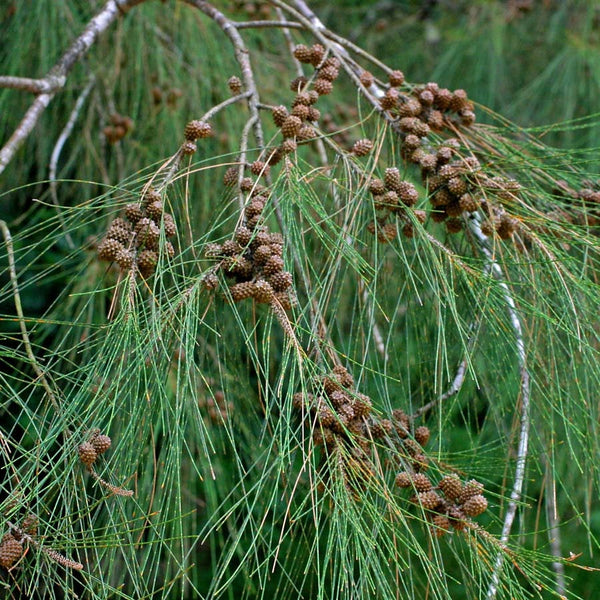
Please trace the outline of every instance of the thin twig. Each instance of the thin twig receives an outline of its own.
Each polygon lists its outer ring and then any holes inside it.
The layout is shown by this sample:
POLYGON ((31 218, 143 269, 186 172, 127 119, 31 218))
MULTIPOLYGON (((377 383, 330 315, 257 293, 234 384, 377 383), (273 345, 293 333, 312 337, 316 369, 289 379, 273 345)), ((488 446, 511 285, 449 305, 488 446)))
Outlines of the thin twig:
POLYGON ((284 20, 279 21, 267 20, 259 20, 255 21, 233 22, 236 29, 261 28, 288 28, 303 29, 304 27, 301 23, 284 20))
POLYGON ((552 556, 557 559, 551 564, 556 576, 555 591, 558 596, 564 596, 566 589, 564 567, 562 560, 562 552, 560 528, 560 520, 558 514, 556 499, 556 482, 554 477, 552 477, 551 468, 544 456, 541 457, 546 466, 546 489, 544 497, 548 524, 548 537, 552 556))
POLYGON ((58 414, 59 411, 59 405, 54 392, 51 387, 33 352, 26 326, 21 301, 15 264, 12 238, 8 227, 5 221, 0 220, 0 228, 2 231, 6 246, 9 266, 9 272, 13 290, 13 296, 22 336, 23 343, 28 357, 35 372, 41 382, 52 405, 58 414))
MULTIPOLYGON (((514 480, 503 524, 500 540, 501 544, 506 544, 510 535, 522 493, 528 449, 530 425, 530 376, 527 366, 527 359, 522 325, 516 304, 509 286, 503 280, 503 274, 499 264, 495 260, 493 252, 489 247, 489 239, 481 231, 479 214, 474 214, 473 218, 468 219, 469 229, 476 239, 479 247, 487 259, 486 269, 497 281, 502 291, 514 336, 520 370, 521 385, 520 390, 520 420, 516 463, 514 480)), ((500 552, 497 556, 487 594, 487 600, 494 600, 497 595, 501 572, 504 560, 504 554, 500 552)))
MULTIPOLYGON (((45 77, 40 80, 26 80, 31 84, 36 81, 40 92, 9 139, 0 150, 0 173, 2 173, 17 151, 34 128, 42 114, 58 91, 64 87, 68 74, 76 63, 85 55, 98 38, 111 24, 115 19, 124 14, 132 7, 143 2, 145 0, 109 0, 98 14, 92 18, 82 33, 78 36, 45 77), (48 91, 42 91, 46 85, 48 91), (46 84, 41 84, 42 80, 46 84)), ((18 84, 19 78, 12 78, 13 86, 18 84)), ((19 89, 27 89, 23 87, 19 89)))
POLYGON ((71 133, 81 110, 85 102, 95 83, 95 79, 92 77, 78 98, 69 118, 64 128, 58 138, 52 152, 49 165, 49 176, 51 196, 57 210, 57 214, 64 232, 65 238, 70 248, 74 249, 75 245, 68 230, 65 225, 59 205, 57 191, 56 178, 57 164, 64 145, 71 133))

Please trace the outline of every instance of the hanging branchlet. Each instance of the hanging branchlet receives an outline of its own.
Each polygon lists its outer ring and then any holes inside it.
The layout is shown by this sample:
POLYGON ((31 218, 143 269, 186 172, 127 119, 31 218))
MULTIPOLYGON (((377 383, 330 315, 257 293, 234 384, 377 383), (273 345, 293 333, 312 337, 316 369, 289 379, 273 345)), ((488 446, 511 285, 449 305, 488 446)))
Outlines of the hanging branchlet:
POLYGON ((100 433, 100 430, 94 428, 90 433, 87 440, 80 444, 77 449, 79 460, 90 474, 99 484, 107 489, 112 493, 120 496, 129 497, 133 495, 133 491, 122 488, 111 484, 107 482, 98 475, 94 469, 94 465, 99 456, 105 453, 110 447, 112 442, 110 437, 100 433))

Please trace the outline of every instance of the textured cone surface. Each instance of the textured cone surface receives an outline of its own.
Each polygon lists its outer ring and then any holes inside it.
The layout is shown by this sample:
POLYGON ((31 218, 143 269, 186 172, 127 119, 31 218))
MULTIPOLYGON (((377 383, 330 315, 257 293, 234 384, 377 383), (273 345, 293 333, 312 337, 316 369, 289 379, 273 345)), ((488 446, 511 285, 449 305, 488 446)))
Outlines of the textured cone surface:
POLYGON ((312 55, 311 49, 305 45, 297 45, 293 52, 294 56, 297 60, 303 63, 310 63, 312 55))
POLYGON ((430 431, 428 427, 424 426, 419 426, 415 431, 414 436, 416 441, 422 446, 426 445, 430 438, 430 431))
POLYGON ((197 146, 195 142, 191 141, 187 140, 189 141, 184 142, 181 147, 182 152, 186 155, 190 155, 195 153, 197 149, 197 146))
POLYGON ((373 148, 373 142, 370 140, 365 138, 355 142, 352 148, 352 152, 357 156, 365 156, 370 153, 373 148))
POLYGON ((368 88, 369 87, 373 84, 375 80, 374 77, 371 72, 365 70, 361 72, 360 77, 360 81, 362 85, 368 88))
POLYGON ((281 131, 284 137, 292 137, 298 134, 302 125, 302 121, 297 117, 292 115, 287 117, 284 121, 281 126, 281 131))
POLYGON ((22 543, 18 542, 10 533, 3 536, 2 541, 0 544, 0 565, 5 568, 10 568, 23 555, 23 548, 22 543))
POLYGON ((270 169, 268 165, 262 161, 258 160, 251 163, 250 169, 253 174, 257 176, 268 176, 270 169))
POLYGON ((232 94, 236 95, 242 92, 242 83, 238 76, 231 76, 228 80, 227 84, 232 94))
POLYGON ((274 296, 274 291, 271 285, 265 280, 256 280, 254 287, 254 292, 253 296, 257 302, 262 303, 267 303, 271 302, 274 296))
POLYGON ((97 458, 97 453, 92 444, 88 442, 83 442, 78 448, 78 454, 81 461, 85 466, 89 467, 94 463, 97 458))
POLYGON ((319 110, 311 106, 308 111, 307 120, 313 122, 319 121, 321 114, 319 110))
POLYGON ((327 80, 331 82, 335 81, 339 75, 339 70, 331 66, 320 69, 319 74, 319 78, 327 80))
POLYGON ((314 81, 313 86, 314 90, 320 95, 327 95, 331 93, 333 88, 332 82, 325 79, 319 78, 314 81))
POLYGON ((405 471, 402 471, 396 475, 395 482, 398 487, 403 488, 407 488, 411 487, 412 483, 412 478, 411 474, 405 471))
POLYGON ((426 492, 422 492, 417 495, 418 500, 424 508, 430 510, 434 510, 439 504, 441 500, 437 493, 434 491, 428 491, 426 492))
POLYGON ((462 506, 463 512, 468 516, 474 517, 479 515, 486 511, 488 505, 487 501, 485 497, 481 495, 474 495, 466 500, 462 506))
POLYGON ((432 484, 427 475, 420 473, 416 473, 413 478, 413 484, 415 488, 419 492, 426 492, 432 489, 432 484))
POLYGON ((185 138, 189 141, 193 141, 200 138, 206 138, 212 136, 212 128, 210 124, 199 120, 191 120, 186 126, 184 132, 185 138))
POLYGON ((176 235, 177 230, 175 222, 171 214, 167 213, 164 213, 163 218, 163 223, 166 237, 172 237, 176 235))
POLYGON ((281 257, 271 255, 267 260, 263 268, 264 274, 269 277, 279 272, 283 271, 284 263, 283 259, 281 257))
POLYGON ((117 255, 119 251, 123 249, 123 245, 119 241, 109 238, 105 238, 98 247, 98 257, 102 260, 108 261, 112 261, 116 260, 117 255))
POLYGON ((156 190, 152 188, 148 189, 143 198, 142 203, 144 207, 148 206, 148 205, 157 200, 161 200, 161 194, 156 190))
POLYGON ((281 127, 289 115, 288 111, 286 107, 282 105, 275 107, 272 111, 273 120, 276 126, 281 127))
POLYGON ((439 488, 449 500, 455 501, 460 497, 462 490, 462 484, 458 476, 454 475, 443 476, 438 485, 439 488))
POLYGON ((401 86, 404 82, 405 78, 403 72, 399 70, 393 70, 389 75, 389 82, 391 86, 396 87, 401 86))
POLYGON ((143 276, 151 275, 154 271, 158 260, 158 254, 153 250, 144 250, 138 254, 137 263, 139 269, 143 276))
POLYGON ((400 174, 399 170, 395 167, 390 167, 385 169, 384 179, 385 187, 389 189, 397 191, 401 181, 400 174))
POLYGON ((106 237, 112 239, 116 240, 122 244, 127 244, 131 239, 134 233, 129 229, 113 225, 112 224, 107 232, 106 237))
POLYGON ((134 265, 135 257, 134 253, 123 248, 123 249, 119 250, 115 259, 119 266, 123 270, 127 270, 129 269, 134 265))
POLYGON ((463 503, 471 497, 482 494, 484 488, 483 484, 474 479, 471 479, 465 484, 460 497, 460 503, 463 503))
POLYGON ((236 185, 238 180, 239 168, 234 166, 235 167, 229 167, 226 171, 223 177, 223 184, 228 187, 236 185))
POLYGON ((143 213, 141 207, 136 203, 131 203, 126 206, 125 210, 125 214, 128 220, 135 224, 143 217, 143 213))
POLYGON ((285 271, 281 271, 274 274, 269 277, 269 282, 274 290, 278 292, 282 292, 286 290, 291 287, 293 280, 292 273, 285 271))
POLYGON ((147 206, 146 210, 148 215, 156 222, 160 222, 163 212, 163 205, 162 201, 158 200, 151 203, 147 206))
POLYGON ((102 454, 107 451, 110 447, 112 442, 110 437, 106 435, 98 435, 93 438, 92 443, 94 449, 98 455, 102 454))
POLYGON ((39 520, 37 516, 33 514, 28 514, 24 519, 21 524, 21 529, 29 535, 33 536, 37 536, 39 520))
POLYGON ((233 300, 236 302, 252 297, 254 293, 255 286, 254 282, 243 282, 231 286, 230 291, 233 300))
POLYGON ((433 532, 437 537, 443 536, 446 532, 450 530, 451 525, 449 520, 446 516, 441 514, 437 514, 432 518, 433 532))

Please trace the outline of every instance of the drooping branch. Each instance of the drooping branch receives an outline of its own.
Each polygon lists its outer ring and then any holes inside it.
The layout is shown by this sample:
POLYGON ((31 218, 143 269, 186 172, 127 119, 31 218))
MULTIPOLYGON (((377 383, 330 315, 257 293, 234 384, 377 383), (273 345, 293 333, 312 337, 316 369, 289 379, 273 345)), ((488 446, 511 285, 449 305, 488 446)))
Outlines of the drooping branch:
POLYGON ((39 94, 26 112, 23 118, 9 139, 0 150, 0 172, 1 174, 34 128, 43 112, 48 106, 58 91, 64 87, 69 73, 77 62, 86 54, 100 36, 119 16, 124 14, 132 7, 143 2, 145 0, 109 0, 98 14, 93 17, 79 37, 70 46, 44 78, 38 80, 15 77, 0 77, 0 87, 6 87, 25 90, 39 94))

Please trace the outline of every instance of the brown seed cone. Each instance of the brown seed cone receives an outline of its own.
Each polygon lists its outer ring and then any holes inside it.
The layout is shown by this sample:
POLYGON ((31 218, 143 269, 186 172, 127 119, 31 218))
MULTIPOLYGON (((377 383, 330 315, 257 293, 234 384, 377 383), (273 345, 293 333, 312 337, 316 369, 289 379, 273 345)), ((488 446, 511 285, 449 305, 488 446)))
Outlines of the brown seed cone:
POLYGON ((105 261, 115 261, 119 251, 123 249, 123 245, 119 241, 105 237, 99 245, 97 250, 99 259, 105 261))
POLYGON ((117 254, 115 260, 118 264, 121 270, 125 271, 131 269, 135 261, 135 253, 124 248, 122 248, 117 254))
POLYGON ((459 218, 454 217, 448 219, 445 221, 446 227, 447 232, 451 234, 459 233, 463 227, 463 221, 459 218))
POLYGON ((388 74, 389 80, 389 84, 393 87, 397 87, 401 86, 404 82, 405 78, 403 72, 399 70, 395 70, 388 74))
POLYGON ((453 200, 446 205, 445 208, 446 213, 451 217, 459 217, 464 212, 459 200, 453 200))
POLYGON ((317 137, 317 132, 315 128, 309 125, 304 124, 300 129, 297 135, 297 139, 300 141, 308 141, 313 139, 317 137))
POLYGON ((452 158, 454 154, 454 150, 450 147, 446 146, 443 146, 437 149, 436 155, 437 157, 437 162, 439 166, 447 164, 452 158))
POLYGON ((409 456, 413 456, 413 457, 422 452, 422 448, 415 440, 411 439, 403 439, 403 449, 407 452, 409 456))
POLYGON ((418 472, 427 470, 429 467, 429 460, 427 456, 422 453, 417 453, 413 458, 412 463, 411 463, 414 470, 418 472))
POLYGON ((233 301, 236 302, 252 297, 254 293, 254 289, 255 285, 254 282, 241 282, 233 285, 229 288, 233 301))
POLYGON ((195 142, 188 140, 183 143, 181 147, 181 150, 184 155, 190 155, 195 153, 197 149, 197 146, 195 142))
POLYGON ((510 238, 514 234, 518 228, 518 220, 505 213, 501 215, 499 224, 497 228, 497 232, 500 238, 505 240, 510 238))
POLYGON ((450 507, 447 514, 451 525, 455 530, 460 531, 464 530, 466 526, 465 515, 463 511, 456 507, 450 507))
POLYGON ((274 296, 274 291, 270 283, 265 280, 261 279, 256 281, 254 287, 253 296, 256 301, 260 303, 269 303, 273 300, 274 296))
POLYGON ((279 303, 284 310, 291 310, 293 306, 297 305, 297 300, 296 296, 292 293, 285 291, 276 291, 274 296, 275 300, 279 303))
POLYGON ((23 520, 21 524, 21 529, 27 534, 31 536, 36 536, 38 532, 38 528, 39 520, 36 514, 28 514, 23 520))
POLYGON ((485 497, 481 495, 474 495, 466 500, 461 507, 466 516, 474 517, 481 515, 488 508, 488 503, 485 497))
POLYGON ((460 120, 462 125, 468 127, 472 126, 476 122, 476 117, 475 112, 471 110, 466 110, 464 109, 459 112, 460 120))
POLYGON ((320 120, 321 114, 319 110, 311 106, 308 110, 308 114, 307 115, 306 120, 310 122, 316 122, 320 120))
POLYGON ((165 235, 168 237, 172 237, 176 235, 177 231, 176 225, 174 219, 172 215, 168 213, 164 213, 162 221, 164 227, 165 235))
POLYGON ((122 227, 116 226, 113 224, 108 230, 106 234, 106 238, 117 240, 119 242, 124 245, 128 244, 133 236, 133 232, 128 227, 127 229, 122 227))
POLYGON ((454 195, 459 197, 467 192, 467 184, 465 180, 461 177, 453 177, 447 181, 447 186, 449 191, 454 195))
POLYGON ((302 125, 301 119, 295 116, 291 115, 286 117, 281 126, 281 131, 284 137, 288 138, 293 137, 298 134, 302 125))
POLYGON ((333 88, 332 82, 326 79, 318 78, 313 83, 313 89, 320 95, 327 95, 331 93, 333 88))
POLYGON ((213 133, 211 125, 209 123, 198 120, 191 120, 186 126, 184 130, 184 135, 187 141, 194 141, 197 139, 210 137, 213 133))
POLYGON ((223 177, 223 185, 230 187, 236 185, 238 181, 239 167, 233 166, 227 169, 223 177))
POLYGON ((433 511, 438 507, 442 500, 436 492, 432 490, 423 492, 417 494, 417 500, 425 509, 433 511))
POLYGON ((322 68, 332 67, 340 70, 341 64, 340 60, 337 57, 333 56, 328 57, 323 63, 322 68))
POLYGON ((422 473, 416 473, 413 477, 412 483, 413 483, 415 489, 419 492, 426 492, 432 489, 432 484, 428 476, 422 473))
POLYGON ((413 213, 415 217, 419 223, 424 224, 426 220, 427 214, 425 210, 414 210, 413 213))
POLYGON ((257 247, 254 251, 253 258, 254 262, 258 265, 264 265, 272 255, 272 250, 270 244, 264 244, 257 247))
POLYGON ((431 523, 432 523, 433 534, 437 537, 441 537, 447 533, 450 529, 451 525, 450 521, 446 515, 441 514, 437 514, 433 516, 431 523))
POLYGON ((480 202, 469 193, 466 193, 461 196, 459 200, 459 204, 461 208, 464 212, 474 212, 478 210, 480 206, 480 202))
POLYGON ((324 57, 325 53, 325 49, 322 45, 317 43, 318 44, 313 44, 310 48, 310 58, 309 62, 316 68, 322 61, 324 57))
POLYGON ((142 218, 137 224, 135 230, 135 241, 137 246, 140 247, 144 246, 150 249, 154 249, 157 248, 160 235, 160 230, 154 221, 148 218, 142 218))
POLYGON ((412 183, 406 181, 402 181, 398 183, 396 189, 401 201, 407 206, 413 206, 417 203, 418 199, 418 193, 415 187, 412 183))
POLYGON ((285 291, 292 286, 293 280, 292 273, 285 271, 281 271, 274 274, 269 277, 269 282, 273 289, 277 292, 281 292, 285 291))
POLYGON ((451 102, 453 98, 452 92, 446 88, 440 88, 435 92, 434 107, 439 109, 443 111, 449 108, 451 102))
POLYGON ((175 255, 175 249, 173 245, 170 241, 166 241, 164 246, 164 250, 167 255, 169 258, 173 258, 175 255))
POLYGON ((288 138, 283 141, 281 145, 281 149, 284 154, 289 154, 295 152, 297 148, 297 143, 294 139, 290 138, 288 138))
POLYGON ((251 279, 253 272, 253 263, 245 257, 241 256, 236 256, 228 259, 228 263, 225 268, 235 274, 245 279, 251 279))
POLYGON ((403 439, 407 437, 410 425, 410 420, 407 414, 401 409, 395 409, 392 413, 393 420, 394 426, 399 437, 403 439))
POLYGON ((110 447, 112 442, 110 436, 100 434, 94 437, 91 441, 92 446, 98 455, 102 454, 107 451, 110 447))
POLYGON ((436 154, 428 153, 424 153, 419 157, 418 163, 422 170, 423 174, 428 173, 435 171, 437 164, 437 158, 436 154))
POLYGON ((203 275, 201 281, 204 288, 208 290, 212 290, 216 289, 219 285, 219 279, 215 273, 211 272, 203 275))
POLYGON ((132 223, 136 223, 144 216, 141 207, 136 203, 131 203, 126 206, 125 210, 125 214, 128 220, 132 223))
POLYGON ((412 475, 406 471, 402 471, 397 474, 395 478, 395 483, 398 487, 403 488, 407 488, 411 487, 412 483, 412 475))
POLYGON ((240 245, 234 240, 227 240, 222 244, 221 253, 226 256, 235 256, 241 253, 242 249, 240 245))
POLYGON ((229 89, 233 95, 241 94, 242 89, 242 83, 239 77, 235 76, 231 76, 227 82, 229 89))
POLYGON ((363 70, 360 75, 360 81, 362 85, 368 88, 369 87, 374 83, 375 79, 371 72, 367 71, 368 70, 363 70))
POLYGON ((281 127, 285 120, 289 115, 288 111, 286 107, 282 105, 275 107, 272 111, 272 115, 274 123, 277 127, 281 127))
POLYGON ((89 442, 83 442, 78 448, 78 453, 80 461, 87 467, 91 467, 97 458, 97 453, 93 445, 89 442))
POLYGON ((222 245, 214 243, 208 243, 204 248, 204 253, 205 257, 210 258, 219 258, 222 254, 222 245))
POLYGON ((151 186, 143 196, 142 201, 142 207, 145 208, 154 201, 161 200, 161 196, 159 192, 153 188, 151 186))
POLYGON ((377 234, 377 238, 380 243, 388 243, 394 240, 397 236, 398 232, 397 227, 395 223, 386 223, 378 229, 377 234))
POLYGON ((426 445, 430 438, 430 431, 428 427, 424 426, 420 426, 415 429, 414 436, 415 440, 423 447, 426 445))
POLYGON ((300 76, 293 79, 290 83, 290 90, 294 92, 299 92, 305 88, 308 81, 308 79, 304 76, 300 76))
POLYGON ((306 120, 308 116, 309 112, 309 107, 303 104, 299 104, 295 106, 294 106, 291 112, 291 115, 295 116, 301 119, 302 120, 306 120))
POLYGON ((320 69, 318 74, 319 78, 327 80, 331 82, 335 81, 339 75, 339 70, 331 66, 329 66, 320 69))
POLYGON ((269 165, 262 161, 256 159, 250 166, 250 170, 254 175, 259 176, 268 176, 270 169, 269 165))
POLYGON ((279 272, 283 271, 284 263, 283 259, 279 256, 275 256, 271 255, 264 264, 263 268, 263 272, 265 276, 269 277, 279 272))
POLYGON ((328 395, 330 401, 333 406, 338 409, 342 406, 351 402, 351 400, 347 393, 339 389, 336 389, 328 395))
POLYGON ((427 106, 431 106, 433 103, 435 98, 434 94, 431 90, 427 89, 421 91, 418 96, 419 100, 423 105, 427 106))
POLYGON ((421 146, 421 138, 413 134, 407 134, 404 139, 404 146, 409 149, 413 150, 421 146))
POLYGON ((422 113, 423 108, 421 104, 417 99, 413 98, 409 98, 409 99, 401 103, 398 109, 398 113, 400 117, 415 117, 422 113))
POLYGON ((451 474, 443 477, 438 484, 439 489, 443 492, 446 498, 451 501, 456 501, 460 496, 462 492, 462 484, 459 477, 455 474, 451 474))
POLYGON ((386 188, 397 191, 401 180, 400 175, 398 168, 394 167, 390 167, 385 169, 384 180, 386 188))
POLYGON ((252 233, 250 229, 244 226, 241 226, 236 229, 235 234, 235 239, 239 245, 243 247, 249 244, 252 237, 252 233))
POLYGON ((452 95, 449 104, 448 108, 452 111, 457 112, 462 109, 469 106, 468 96, 465 90, 461 89, 456 89, 452 95))
POLYGON ((468 499, 474 496, 482 494, 484 489, 484 485, 475 479, 472 479, 465 483, 459 499, 459 503, 462 504, 468 499))
POLYGON ((305 45, 301 44, 296 46, 293 52, 295 58, 299 61, 303 63, 310 63, 312 54, 311 49, 305 45))
POLYGON ((4 535, 0 544, 0 566, 1 566, 7 569, 11 568, 21 557, 23 553, 23 547, 22 542, 18 541, 10 532, 4 535))
POLYGON ((329 407, 325 401, 321 400, 317 404, 317 418, 321 427, 329 428, 335 426, 337 421, 336 413, 329 407))
POLYGON ((363 139, 357 140, 354 144, 352 148, 352 152, 357 156, 366 156, 372 151, 373 147, 373 142, 369 139, 363 139))
POLYGON ((436 223, 440 223, 445 221, 448 217, 447 213, 443 210, 438 210, 440 211, 432 211, 431 214, 432 221, 436 223))
POLYGON ((163 204, 161 200, 153 202, 147 206, 146 211, 149 217, 153 219, 155 222, 159 223, 163 213, 163 204))
POLYGON ((253 217, 261 215, 264 209, 264 202, 258 199, 254 199, 245 207, 244 212, 246 218, 250 219, 253 217))
POLYGON ((383 110, 388 110, 392 109, 396 107, 399 101, 399 93, 395 88, 391 88, 386 91, 384 95, 380 100, 380 104, 383 110))
POLYGON ((481 231, 484 235, 489 237, 493 235, 495 231, 495 227, 493 221, 492 221, 488 219, 488 220, 483 221, 481 225, 481 231))
POLYGON ((381 195, 385 193, 385 185, 383 180, 379 179, 372 179, 369 183, 369 190, 371 194, 376 195, 381 195))
POLYGON ((137 259, 137 265, 140 272, 144 277, 150 276, 154 273, 158 259, 158 254, 153 250, 144 250, 138 254, 137 259))

